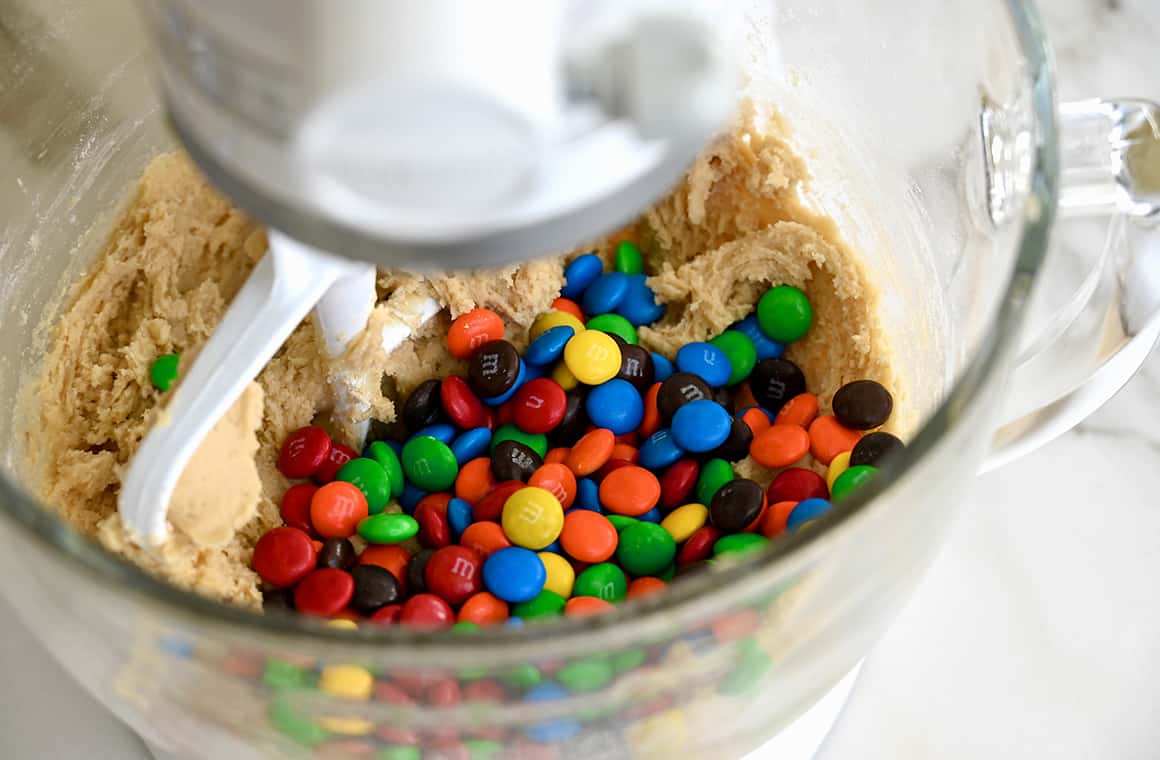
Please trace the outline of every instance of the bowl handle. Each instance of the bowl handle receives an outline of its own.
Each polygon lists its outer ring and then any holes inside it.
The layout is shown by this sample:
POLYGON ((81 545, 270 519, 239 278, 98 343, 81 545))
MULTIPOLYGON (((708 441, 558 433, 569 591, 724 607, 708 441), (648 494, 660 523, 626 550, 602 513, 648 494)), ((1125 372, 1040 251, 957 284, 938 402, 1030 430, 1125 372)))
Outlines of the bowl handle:
POLYGON ((1146 100, 1094 100, 1065 103, 1060 108, 1061 189, 1059 219, 1098 230, 1102 239, 1095 257, 1058 245, 1050 253, 1046 270, 1037 287, 1036 299, 1049 298, 1054 304, 1046 319, 1038 320, 1034 331, 1024 335, 1000 425, 981 470, 985 472, 1008 463, 1055 439, 1096 411, 1130 380, 1151 352, 1160 336, 1160 219, 1160 106, 1146 100), (1060 304, 1057 292, 1070 294, 1060 304))

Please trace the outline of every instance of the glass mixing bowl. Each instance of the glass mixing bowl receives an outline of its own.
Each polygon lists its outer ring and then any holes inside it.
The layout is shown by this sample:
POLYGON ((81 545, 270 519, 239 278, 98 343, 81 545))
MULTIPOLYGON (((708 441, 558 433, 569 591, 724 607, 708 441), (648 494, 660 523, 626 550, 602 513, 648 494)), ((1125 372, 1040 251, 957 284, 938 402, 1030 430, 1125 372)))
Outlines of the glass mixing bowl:
POLYGON ((579 757, 734 756, 761 743, 815 702, 857 663, 918 580, 988 449, 1017 357, 1023 362, 1017 383, 1038 388, 1035 415, 1003 430, 1006 458, 1056 434, 1124 382, 1157 337, 1151 306, 1122 308, 1132 257, 1106 241, 1097 265, 1071 276, 1043 328, 1020 345, 1018 330, 1062 192, 1068 210, 1118 211, 1120 220, 1155 214, 1155 189, 1134 177, 1135 147, 1148 137, 1148 103, 1095 101, 1056 112, 1049 59, 1034 11, 1018 0, 901 0, 889 3, 789 0, 750 7, 747 28, 755 92, 772 96, 796 128, 794 141, 815 174, 813 203, 837 219, 847 240, 870 261, 883 293, 883 316, 912 389, 906 402, 924 421, 887 477, 880 477, 825 521, 742 562, 690 577, 662 596, 632 602, 605 616, 463 635, 392 629, 339 630, 308 620, 229 609, 156 581, 61 523, 28 495, 21 457, 22 392, 46 343, 42 325, 62 307, 62 292, 98 250, 125 194, 151 156, 175 146, 154 90, 143 28, 132 2, 10 0, 0 7, 0 156, 6 169, 0 195, 0 526, 3 591, 28 625, 81 684, 156 747, 183 757, 303 756, 404 758, 476 756, 579 757), (1099 336, 1067 352, 1067 382, 1047 358, 1093 314, 1103 317, 1099 336), (346 696, 318 688, 322 680, 352 684, 346 696), (536 684, 571 683, 571 691, 536 684), (763 44, 778 39, 776 57, 763 44))

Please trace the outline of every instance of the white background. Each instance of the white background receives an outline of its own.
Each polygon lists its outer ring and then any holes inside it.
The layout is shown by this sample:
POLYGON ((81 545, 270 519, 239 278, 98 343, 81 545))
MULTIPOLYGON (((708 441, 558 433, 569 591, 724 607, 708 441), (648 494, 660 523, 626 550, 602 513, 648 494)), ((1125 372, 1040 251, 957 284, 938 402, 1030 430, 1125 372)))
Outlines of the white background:
MULTIPOLYGON (((946 547, 909 605, 868 659, 850 702, 820 756, 826 760, 1024 758, 1141 760, 1160 756, 1160 599, 1156 586, 1160 566, 1160 356, 1153 356, 1145 373, 1085 425, 1039 453, 978 481, 946 547)), ((78 756, 91 760, 147 758, 140 742, 72 683, 0 601, 0 757, 34 760, 78 756)), ((1159 1, 1145 0, 1049 0, 1041 4, 1059 58, 1062 97, 1129 94, 1160 99, 1159 1)))

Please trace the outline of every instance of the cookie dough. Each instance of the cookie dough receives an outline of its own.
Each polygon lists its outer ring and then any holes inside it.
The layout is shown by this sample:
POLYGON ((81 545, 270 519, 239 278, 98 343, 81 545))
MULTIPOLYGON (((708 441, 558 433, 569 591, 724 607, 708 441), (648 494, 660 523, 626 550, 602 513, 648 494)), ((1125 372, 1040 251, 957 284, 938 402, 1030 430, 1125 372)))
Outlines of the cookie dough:
MULTIPOLYGON (((361 371, 376 388, 371 410, 378 426, 394 421, 394 401, 428 378, 464 370, 441 340, 452 318, 478 305, 493 309, 507 321, 511 339, 523 348, 529 324, 559 295, 566 255, 493 271, 432 277, 383 270, 378 278, 379 301, 366 332, 338 360, 327 360, 309 320, 298 328, 263 371, 256 384, 219 424, 184 476, 170 512, 174 537, 155 554, 146 554, 126 541, 115 511, 120 478, 145 432, 163 413, 164 396, 149 383, 148 368, 155 356, 173 351, 192 359, 267 246, 264 230, 215 191, 182 153, 160 156, 148 166, 128 207, 87 276, 74 286, 55 328, 38 382, 38 412, 27 434, 30 472, 41 473, 39 496, 63 518, 150 571, 178 585, 232 604, 260 607, 259 579, 248 566, 253 543, 279 521, 278 500, 289 484, 274 467, 280 442, 291 430, 310 423, 323 424, 343 440, 360 420, 335 418, 329 377, 338 372, 361 371), (386 356, 381 349, 382 327, 399 319, 392 297, 432 297, 446 308, 386 356)), ((806 290, 815 310, 814 328, 788 354, 804 371, 824 410, 842 383, 861 378, 875 379, 895 391, 897 409, 906 409, 905 390, 891 366, 891 353, 878 318, 877 291, 857 255, 844 244, 833 221, 811 212, 800 200, 808 169, 790 147, 783 123, 746 107, 734 128, 707 149, 680 185, 629 228, 586 248, 610 257, 619 239, 635 239, 647 256, 651 287, 669 307, 663 321, 639 331, 643 345, 671 356, 682 343, 710 338, 750 312, 769 284, 791 284, 806 290)), ((746 460, 738 468, 764 483, 774 474, 746 460)), ((898 414, 892 428, 906 434, 907 418, 898 414)))

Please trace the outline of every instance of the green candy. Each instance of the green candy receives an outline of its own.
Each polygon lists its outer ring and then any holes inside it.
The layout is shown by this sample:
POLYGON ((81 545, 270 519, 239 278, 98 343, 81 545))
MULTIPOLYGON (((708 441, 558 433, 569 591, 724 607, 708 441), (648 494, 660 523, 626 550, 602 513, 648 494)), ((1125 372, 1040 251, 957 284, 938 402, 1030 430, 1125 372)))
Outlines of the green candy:
POLYGON ((404 445, 402 453, 402 465, 406 478, 418 489, 429 492, 445 491, 451 488, 458 474, 458 463, 450 447, 434 437, 428 436, 421 436, 411 439, 404 445))
POLYGON ((397 498, 401 496, 405 487, 404 473, 398 456, 392 447, 383 441, 375 441, 368 446, 367 455, 379 463, 387 473, 390 485, 392 497, 397 498))
POLYGON ((869 465, 857 465, 848 468, 835 479, 831 492, 831 499, 837 502, 859 488, 876 475, 878 471, 876 467, 869 465))
POLYGON ((629 344, 638 344, 639 340, 636 330, 628 320, 619 314, 611 313, 606 313, 591 317, 586 324, 587 329, 595 330, 610 334, 614 334, 622 338, 629 344))
POLYGON ((607 514, 605 516, 616 529, 619 533, 631 526, 641 522, 635 518, 617 514, 607 514))
POLYGON ((646 662, 648 657, 647 652, 644 648, 633 648, 612 654, 610 662, 613 670, 617 675, 638 668, 646 662))
POLYGON ((266 686, 275 689, 306 687, 310 681, 310 674, 307 670, 280 659, 268 658, 264 664, 262 679, 266 686))
POLYGON ((671 581, 675 577, 677 569, 677 563, 674 561, 657 573, 656 572, 656 577, 667 582, 671 581))
POLYGON ((518 603, 512 606, 511 615, 526 620, 558 616, 562 614, 566 603, 565 599, 555 592, 545 589, 532 599, 526 602, 518 603))
POLYGON ((546 455, 548 448, 547 436, 543 434, 531 434, 523 431, 511 422, 499 427, 493 435, 490 445, 489 451, 494 451, 498 444, 506 440, 513 440, 528 446, 541 457, 546 455))
POLYGON ((638 247, 630 241, 623 241, 618 244, 614 259, 614 267, 616 271, 628 274, 639 274, 644 273, 644 264, 643 257, 638 247))
POLYGON ((737 651, 737 661, 735 667, 722 680, 718 686, 718 690, 721 694, 734 696, 743 694, 754 688, 760 681, 772 664, 770 657, 762 651, 754 639, 750 638, 738 642, 737 651))
POLYGON ((723 459, 716 458, 708 461, 703 465, 695 487, 697 502, 704 505, 712 504, 712 498, 723 485, 733 480, 735 476, 730 463, 723 459))
POLYGON ((708 342, 721 349, 729 360, 732 371, 728 384, 734 385, 743 381, 749 376, 755 366, 757 359, 756 349, 751 339, 742 332, 735 330, 728 330, 708 342))
POLYGON ((542 681, 543 677, 541 673, 534 665, 528 664, 523 664, 514 668, 504 675, 503 680, 509 687, 517 689, 528 689, 538 684, 542 681))
POLYGON ((406 746, 400 745, 381 749, 375 756, 377 760, 421 760, 422 756, 422 751, 417 746, 406 746))
POLYGON ((758 551, 765 547, 769 542, 767 538, 759 534, 741 533, 722 537, 716 541, 713 548, 715 556, 731 554, 736 555, 742 555, 758 551))
POLYGON ((390 501, 392 489, 387 471, 374 459, 360 457, 348 461, 337 473, 336 480, 347 482, 357 487, 366 497, 370 515, 380 514, 390 501))
POLYGON ((504 749, 504 745, 497 741, 481 739, 464 739, 463 744, 469 749, 471 760, 487 760, 500 754, 504 749))
POLYGON ((623 570, 615 564, 605 562, 591 565, 578 575, 575 581, 573 596, 590 596, 597 597, 612 603, 617 603, 625 599, 627 594, 627 578, 623 570))
POLYGON ((676 544, 669 532, 656 523, 640 521, 620 532, 619 541, 616 554, 621 566, 630 574, 636 576, 650 576, 666 568, 675 558, 677 549, 676 544))
POLYGON ((807 333, 813 321, 813 312, 809 300, 801 290, 792 286, 782 285, 770 289, 760 299, 757 309, 757 318, 760 329, 770 339, 784 343, 796 341, 807 333))
POLYGON ((471 633, 480 630, 480 626, 474 622, 468 621, 458 621, 449 628, 453 632, 471 633))
POLYGON ((374 544, 399 544, 417 535, 419 528, 418 522, 411 516, 404 514, 395 514, 383 513, 368 517, 360 521, 357 530, 359 535, 368 542, 374 544))
POLYGON ((597 655, 570 662, 558 671, 556 675, 556 680, 572 693, 581 693, 599 690, 611 682, 614 676, 614 670, 609 657, 601 655, 597 655))
POLYGON ((271 701, 269 716, 271 722, 277 730, 297 743, 309 746, 318 744, 328 739, 328 732, 316 723, 307 719, 293 707, 284 695, 276 694, 271 701))
POLYGON ((173 353, 159 356, 152 363, 149 370, 150 381, 159 390, 164 392, 169 390, 179 377, 179 354, 173 353))

